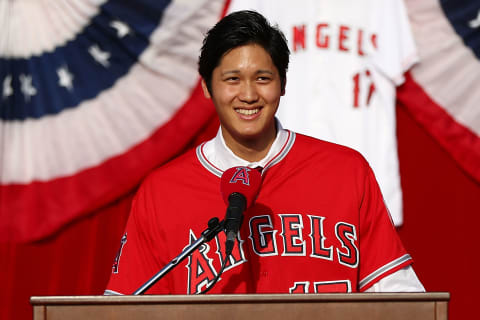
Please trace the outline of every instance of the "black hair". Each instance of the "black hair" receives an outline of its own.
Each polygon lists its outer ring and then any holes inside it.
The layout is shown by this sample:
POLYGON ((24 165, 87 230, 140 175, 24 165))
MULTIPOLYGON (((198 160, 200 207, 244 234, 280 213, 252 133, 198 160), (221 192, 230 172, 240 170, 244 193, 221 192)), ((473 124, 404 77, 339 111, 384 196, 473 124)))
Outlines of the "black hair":
POLYGON ((269 54, 274 64, 278 70, 281 81, 282 91, 285 86, 290 52, 284 35, 277 26, 272 26, 264 16, 254 11, 245 10, 231 13, 223 18, 213 27, 208 31, 206 36, 203 41, 198 65, 200 74, 204 80, 210 93, 211 93, 211 81, 213 70, 219 65, 222 58, 229 51, 237 47, 249 44, 257 44, 263 47, 269 54))

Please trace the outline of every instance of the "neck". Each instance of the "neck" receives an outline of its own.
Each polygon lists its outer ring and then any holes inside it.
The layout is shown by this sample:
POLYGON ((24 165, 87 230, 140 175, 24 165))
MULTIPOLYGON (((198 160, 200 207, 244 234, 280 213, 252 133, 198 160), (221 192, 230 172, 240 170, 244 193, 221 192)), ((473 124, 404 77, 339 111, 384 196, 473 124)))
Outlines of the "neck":
POLYGON ((276 137, 276 127, 274 130, 270 130, 260 138, 242 139, 236 139, 230 136, 226 135, 224 130, 222 128, 222 134, 225 142, 228 148, 237 156, 247 161, 252 162, 256 162, 262 160, 268 153, 276 137))

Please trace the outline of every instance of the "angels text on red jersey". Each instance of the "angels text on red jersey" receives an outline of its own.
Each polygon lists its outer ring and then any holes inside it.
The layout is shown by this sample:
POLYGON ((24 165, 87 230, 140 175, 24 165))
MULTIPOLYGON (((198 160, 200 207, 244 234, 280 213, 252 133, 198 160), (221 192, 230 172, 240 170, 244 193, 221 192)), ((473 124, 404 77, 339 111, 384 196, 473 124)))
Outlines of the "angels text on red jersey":
MULTIPOLYGON (((278 256, 282 257, 293 256, 301 256, 326 260, 351 268, 357 268, 359 261, 357 231, 354 225, 344 222, 337 222, 331 230, 325 230, 325 223, 326 217, 310 215, 290 214, 278 214, 273 216, 280 222, 279 229, 274 228, 271 215, 260 215, 251 217, 247 222, 249 230, 248 241, 239 238, 225 269, 225 273, 247 261, 245 257, 245 246, 250 246, 251 251, 260 257, 278 256), (305 229, 305 224, 310 225, 305 229)), ((200 292, 216 277, 217 271, 213 264, 219 267, 224 258, 224 252, 225 234, 222 232, 216 236, 215 242, 206 243, 189 257, 186 267, 188 271, 188 295, 200 292)), ((197 238, 190 229, 190 243, 194 242, 197 238)))

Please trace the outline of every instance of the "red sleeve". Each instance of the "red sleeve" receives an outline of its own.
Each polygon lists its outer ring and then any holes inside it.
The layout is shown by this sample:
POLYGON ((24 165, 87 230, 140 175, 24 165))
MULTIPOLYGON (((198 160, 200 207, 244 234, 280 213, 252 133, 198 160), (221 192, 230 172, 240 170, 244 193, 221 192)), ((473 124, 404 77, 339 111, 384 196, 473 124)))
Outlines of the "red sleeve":
MULTIPOLYGON (((138 191, 133 201, 132 207, 127 224, 125 234, 121 242, 121 247, 116 257, 110 278, 105 293, 110 294, 116 293, 123 294, 131 294, 140 287, 160 270, 164 266, 164 262, 159 259, 162 241, 158 231, 156 215, 156 204, 152 195, 152 184, 147 180, 138 191)), ((164 287, 159 282, 146 293, 155 294, 168 293, 168 288, 164 287)))
POLYGON ((367 163, 364 171, 366 171, 363 196, 360 211, 360 256, 359 279, 358 290, 364 291, 381 279, 394 272, 412 263, 412 259, 407 253, 403 246, 394 226, 393 222, 387 209, 380 190, 374 175, 367 163))

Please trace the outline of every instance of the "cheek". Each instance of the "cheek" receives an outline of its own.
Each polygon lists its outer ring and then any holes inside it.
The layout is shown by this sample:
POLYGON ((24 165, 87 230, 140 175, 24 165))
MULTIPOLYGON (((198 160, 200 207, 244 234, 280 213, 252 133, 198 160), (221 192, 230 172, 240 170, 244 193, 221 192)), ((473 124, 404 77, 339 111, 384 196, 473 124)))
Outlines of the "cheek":
POLYGON ((216 101, 222 103, 228 102, 234 98, 236 94, 235 87, 221 84, 217 84, 213 86, 212 85, 212 89, 213 95, 216 101))
POLYGON ((271 103, 278 103, 280 99, 281 95, 281 90, 279 89, 265 88, 265 89, 262 93, 262 95, 266 101, 266 102, 271 103))

